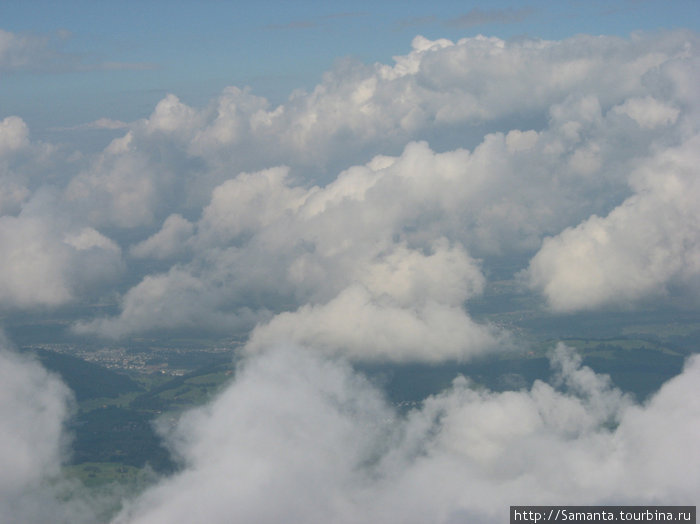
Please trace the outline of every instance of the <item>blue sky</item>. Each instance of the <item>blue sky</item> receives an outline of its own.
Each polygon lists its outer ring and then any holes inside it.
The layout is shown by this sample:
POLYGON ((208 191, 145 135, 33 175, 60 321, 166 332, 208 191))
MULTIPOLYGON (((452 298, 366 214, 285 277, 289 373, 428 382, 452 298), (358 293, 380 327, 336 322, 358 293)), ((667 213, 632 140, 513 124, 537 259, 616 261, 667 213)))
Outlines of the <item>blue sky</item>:
POLYGON ((479 33, 504 38, 523 36, 558 39, 580 33, 626 35, 635 30, 650 31, 683 27, 697 30, 700 18, 700 4, 692 0, 663 1, 621 0, 614 2, 489 2, 447 1, 426 3, 412 1, 304 2, 150 1, 58 1, 3 2, 0 6, 0 29, 33 41, 38 55, 30 66, 0 68, 0 118, 14 114, 22 117, 39 137, 52 128, 74 126, 103 117, 127 121, 146 116, 166 93, 172 92, 190 104, 201 106, 229 85, 246 86, 275 103, 283 102, 294 88, 311 89, 338 58, 349 56, 365 62, 390 62, 392 56, 405 53, 413 37, 420 34, 432 39, 444 37, 454 40, 479 33))

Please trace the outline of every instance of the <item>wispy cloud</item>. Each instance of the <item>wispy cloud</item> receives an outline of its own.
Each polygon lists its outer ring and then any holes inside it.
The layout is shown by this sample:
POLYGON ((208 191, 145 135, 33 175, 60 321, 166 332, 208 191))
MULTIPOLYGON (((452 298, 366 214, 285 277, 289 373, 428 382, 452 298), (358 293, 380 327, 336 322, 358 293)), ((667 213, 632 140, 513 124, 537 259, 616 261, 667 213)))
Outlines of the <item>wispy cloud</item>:
POLYGON ((157 64, 146 62, 123 62, 107 61, 105 62, 101 62, 94 66, 85 66, 89 69, 97 69, 114 71, 129 70, 145 71, 146 70, 154 70, 160 68, 157 64))
POLYGON ((465 28, 491 24, 507 24, 521 22, 534 13, 534 9, 529 7, 520 8, 492 9, 483 9, 476 7, 463 15, 446 21, 445 25, 450 27, 465 28))
POLYGON ((88 71, 150 70, 158 68, 156 64, 144 62, 131 62, 105 61, 87 62, 82 56, 62 50, 63 43, 72 37, 72 33, 66 30, 60 30, 53 34, 39 35, 15 33, 0 29, 0 72, 18 72, 23 71, 47 73, 83 72, 88 71))
POLYGON ((436 23, 438 19, 436 16, 430 15, 415 17, 403 19, 398 21, 397 25, 400 29, 417 27, 436 23))
POLYGON ((342 12, 340 13, 333 13, 321 16, 321 19, 329 20, 336 19, 342 19, 355 18, 367 16, 367 13, 363 12, 342 12))
POLYGON ((123 121, 106 118, 101 118, 94 121, 73 126, 50 128, 54 131, 67 131, 90 130, 102 129, 113 130, 125 129, 129 127, 129 124, 123 121))
POLYGON ((264 27, 270 30, 289 30, 308 29, 324 25, 326 22, 334 20, 344 20, 350 18, 354 18, 366 16, 366 13, 358 12, 342 12, 340 13, 333 13, 317 17, 307 19, 293 20, 286 23, 276 24, 270 24, 264 27))
POLYGON ((268 28, 266 29, 275 30, 302 29, 306 29, 315 27, 319 24, 315 21, 311 20, 296 20, 281 24, 270 24, 264 27, 268 28))
POLYGON ((51 44, 51 37, 46 35, 42 36, 18 34, 0 29, 0 71, 8 71, 37 68, 65 61, 68 57, 55 51, 51 44))

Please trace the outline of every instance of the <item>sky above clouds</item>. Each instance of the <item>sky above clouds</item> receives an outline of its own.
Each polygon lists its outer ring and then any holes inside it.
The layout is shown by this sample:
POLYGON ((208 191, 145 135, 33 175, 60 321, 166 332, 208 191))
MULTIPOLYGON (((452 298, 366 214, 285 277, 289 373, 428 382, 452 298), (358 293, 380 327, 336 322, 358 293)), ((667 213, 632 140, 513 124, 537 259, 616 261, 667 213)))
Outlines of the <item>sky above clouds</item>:
POLYGON ((0 73, 3 77, 3 112, 23 114, 41 134, 54 127, 71 127, 106 117, 127 122, 147 115, 154 104, 169 92, 175 92, 186 101, 201 106, 228 85, 252 86, 255 92, 279 104, 295 89, 311 89, 336 60, 350 55, 364 62, 390 62, 392 56, 404 54, 411 39, 418 33, 431 39, 444 38, 456 39, 481 33, 506 38, 523 36, 558 39, 581 33, 625 36, 634 31, 682 28, 698 29, 698 5, 692 0, 665 2, 658 0, 619 0, 615 2, 490 2, 486 4, 458 1, 425 2, 361 1, 352 3, 307 1, 290 3, 273 1, 251 2, 210 0, 198 3, 187 0, 113 3, 74 0, 59 3, 39 0, 31 2, 4 2, 0 8, 3 24, 0 39, 0 73))
MULTIPOLYGON (((696 504, 700 492, 697 394, 698 359, 694 359, 650 401, 640 405, 587 368, 563 345, 551 356, 557 386, 537 382, 528 390, 499 393, 473 389, 464 378, 404 416, 387 403, 380 391, 351 369, 349 362, 440 363, 524 348, 510 328, 473 317, 470 306, 496 278, 511 280, 552 318, 586 312, 665 308, 674 300, 696 312, 700 301, 700 37, 696 2, 629 1, 609 3, 374 3, 104 2, 11 2, 0 8, 0 318, 60 318, 72 336, 118 344, 135 337, 177 337, 183 333, 243 340, 241 368, 234 383, 214 403, 185 415, 175 427, 160 428, 184 470, 128 503, 116 522, 225 522, 232 511, 253 522, 408 522, 493 522, 508 503, 596 503, 696 504), (513 266, 505 277, 499 265, 505 259, 513 266)), ((0 371, 0 503, 16 522, 41 521, 46 510, 69 522, 90 521, 91 508, 83 502, 62 507, 54 489, 65 447, 64 424, 73 405, 69 391, 34 362, 19 358, 3 340, 0 371), (15 453, 15 440, 39 452, 15 453)))

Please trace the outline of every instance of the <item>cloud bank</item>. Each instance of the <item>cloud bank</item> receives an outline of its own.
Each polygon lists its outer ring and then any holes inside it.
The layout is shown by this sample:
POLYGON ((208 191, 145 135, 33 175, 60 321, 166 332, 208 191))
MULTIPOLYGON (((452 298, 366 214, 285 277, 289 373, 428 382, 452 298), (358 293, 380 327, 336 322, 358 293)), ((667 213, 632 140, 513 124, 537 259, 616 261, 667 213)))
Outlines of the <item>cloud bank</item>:
POLYGON ((117 315, 76 319, 74 332, 111 338, 196 329, 251 338, 250 350, 286 340, 359 359, 424 360, 464 359, 507 344, 508 334, 493 325, 473 321, 468 302, 483 293, 494 257, 532 258, 519 271, 522 284, 543 296, 553 312, 566 313, 601 307, 634 307, 683 288, 698 294, 697 197, 698 73, 697 35, 687 31, 621 38, 578 36, 560 41, 474 37, 455 41, 414 38, 409 54, 395 57, 393 65, 342 61, 310 92, 296 92, 277 108, 247 89, 229 87, 202 109, 188 106, 174 95, 167 95, 147 118, 129 124, 125 134, 94 155, 33 141, 22 118, 7 116, 0 125, 1 258, 7 267, 0 276, 0 307, 9 312, 116 298, 117 315))
MULTIPOLYGON (((531 389, 498 393, 476 388, 465 379, 406 414, 399 413, 349 364, 356 361, 439 362, 464 360, 515 345, 513 332, 470 315, 473 303, 494 279, 499 260, 524 261, 509 274, 558 314, 664 305, 666 297, 682 296, 692 308, 700 296, 699 160, 700 42, 694 32, 676 31, 625 38, 580 36, 558 41, 472 37, 453 42, 415 37, 408 52, 387 65, 341 60, 311 92, 297 91, 277 107, 245 88, 229 87, 203 107, 191 107, 170 93, 145 118, 125 125, 125 133, 94 154, 36 140, 20 115, 0 119, 0 311, 4 314, 60 313, 70 305, 83 306, 71 325, 74 334, 118 340, 145 335, 203 334, 247 339, 236 381, 213 403, 189 413, 165 433, 184 469, 129 503, 115 522, 365 522, 490 522, 503 520, 509 504, 696 504, 700 488, 698 358, 689 359, 684 370, 645 404, 635 404, 561 346, 553 357, 558 386, 536 382, 531 389), (107 316, 95 303, 114 305, 107 316)), ((70 404, 64 387, 37 365, 1 352, 0 501, 16 522, 39 521, 58 503, 46 485, 61 463, 62 424, 70 404)), ((46 46, 3 31, 0 35, 0 69, 26 69, 47 63, 46 46)), ((122 128, 122 122, 103 119, 86 127, 122 128)))
POLYGON ((457 378, 449 390, 425 400, 421 407, 402 416, 386 403, 379 391, 341 361, 324 359, 300 348, 279 348, 248 360, 229 389, 209 406, 187 413, 169 433, 169 444, 185 465, 185 470, 151 489, 125 509, 115 523, 206 522, 403 522, 495 522, 507 517, 508 505, 525 500, 532 504, 697 504, 700 487, 700 457, 694 444, 700 436, 700 406, 693 392, 700 375, 700 360, 691 358, 682 374, 670 381, 645 405, 637 405, 610 384, 609 379, 583 367, 571 350, 560 344, 551 359, 560 387, 536 381, 530 390, 497 393, 473 388, 467 379, 457 378))

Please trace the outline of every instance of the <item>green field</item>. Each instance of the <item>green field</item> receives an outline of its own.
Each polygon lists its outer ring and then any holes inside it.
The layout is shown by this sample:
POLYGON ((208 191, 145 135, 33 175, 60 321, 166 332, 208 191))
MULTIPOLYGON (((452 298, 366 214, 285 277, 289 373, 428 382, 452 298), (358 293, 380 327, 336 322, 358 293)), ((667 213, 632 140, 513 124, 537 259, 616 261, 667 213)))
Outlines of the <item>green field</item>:
POLYGON ((87 487, 98 488, 113 483, 127 484, 130 485, 148 482, 149 476, 144 469, 115 462, 85 462, 80 464, 65 466, 64 471, 67 478, 77 480, 87 487))

